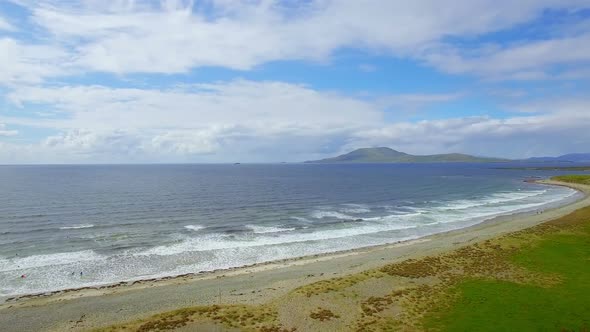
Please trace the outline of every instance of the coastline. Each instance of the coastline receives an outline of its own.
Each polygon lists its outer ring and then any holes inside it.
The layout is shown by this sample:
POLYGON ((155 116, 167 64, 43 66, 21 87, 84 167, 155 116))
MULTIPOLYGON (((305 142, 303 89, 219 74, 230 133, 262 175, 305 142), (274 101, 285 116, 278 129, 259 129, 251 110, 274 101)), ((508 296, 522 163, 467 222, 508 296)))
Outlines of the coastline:
POLYGON ((224 303, 238 303, 253 304, 270 300, 301 286, 317 281, 359 272, 393 262, 433 255, 458 248, 465 245, 534 226, 544 222, 558 218, 590 204, 590 187, 547 180, 541 180, 540 184, 565 186, 582 192, 584 196, 580 200, 535 214, 527 212, 497 217, 469 227, 436 234, 417 239, 390 244, 264 263, 232 269, 116 284, 112 285, 60 291, 47 294, 24 296, 0 305, 0 326, 9 326, 19 330, 61 330, 65 329, 82 330, 135 319, 160 312, 191 306, 224 303))

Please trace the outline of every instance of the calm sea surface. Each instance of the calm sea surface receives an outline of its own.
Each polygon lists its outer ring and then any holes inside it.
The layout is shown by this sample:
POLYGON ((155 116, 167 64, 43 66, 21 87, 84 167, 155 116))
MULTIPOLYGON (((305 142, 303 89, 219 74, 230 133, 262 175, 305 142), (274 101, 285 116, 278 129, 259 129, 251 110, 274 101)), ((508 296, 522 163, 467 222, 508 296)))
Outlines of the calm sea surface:
POLYGON ((475 224, 499 215, 542 209, 574 199, 577 193, 570 189, 523 183, 526 176, 552 176, 553 172, 539 171, 497 170, 498 164, 365 165, 323 165, 303 164, 243 165, 54 166, 0 166, 0 297, 211 270, 292 257, 343 250, 406 240, 475 224))

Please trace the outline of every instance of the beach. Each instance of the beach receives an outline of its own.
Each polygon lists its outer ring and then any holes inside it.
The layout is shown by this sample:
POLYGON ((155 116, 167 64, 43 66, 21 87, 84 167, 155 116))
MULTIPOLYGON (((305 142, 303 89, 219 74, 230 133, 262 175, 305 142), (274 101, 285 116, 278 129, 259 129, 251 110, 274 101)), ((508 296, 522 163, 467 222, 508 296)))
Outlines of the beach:
POLYGON ((474 226, 404 242, 336 253, 259 264, 251 266, 207 273, 127 283, 109 286, 57 292, 49 295, 33 296, 10 300, 0 306, 0 325, 3 330, 12 331, 32 330, 39 331, 80 331, 132 321, 160 313, 188 307, 211 305, 255 305, 271 302, 283 298, 296 289, 323 280, 350 275, 377 268, 387 264, 435 255, 506 234, 519 231, 566 215, 590 204, 589 186, 544 180, 542 184, 566 186, 584 192, 583 198, 564 206, 535 213, 523 213, 495 218, 474 226))
POLYGON ((231 165, 99 166, 0 168, 0 182, 5 182, 0 199, 0 303, 10 297, 168 277, 236 268, 274 261, 335 253, 417 239, 430 235, 471 226, 501 215, 549 209, 577 198, 580 194, 568 188, 523 182, 526 176, 544 171, 509 171, 493 169, 488 164, 468 165, 310 165, 244 165, 236 168, 231 165), (59 180, 64 172, 76 170, 68 182, 59 180), (12 172, 20 174, 17 181, 7 175, 12 172), (21 188, 37 188, 32 195, 21 188))

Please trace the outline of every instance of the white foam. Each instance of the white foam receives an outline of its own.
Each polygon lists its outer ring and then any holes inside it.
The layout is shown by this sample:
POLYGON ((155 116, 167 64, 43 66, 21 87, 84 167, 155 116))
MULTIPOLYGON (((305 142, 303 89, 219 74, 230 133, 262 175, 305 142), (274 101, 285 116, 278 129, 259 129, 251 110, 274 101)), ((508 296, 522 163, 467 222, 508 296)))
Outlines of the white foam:
POLYGON ((346 213, 358 214, 367 213, 371 212, 371 210, 368 206, 360 204, 344 204, 345 207, 340 209, 341 212, 346 213))
POLYGON ((289 217, 294 220, 296 220, 302 222, 310 223, 312 222, 308 219, 303 217, 294 216, 289 217))
POLYGON ((296 230, 296 228, 287 228, 271 226, 250 225, 245 226, 253 231, 251 232, 258 234, 275 233, 286 232, 296 230))
POLYGON ((198 231, 203 229, 206 227, 199 225, 187 225, 183 227, 185 228, 192 231, 198 231))
POLYGON ((78 225, 67 226, 59 227, 60 230, 79 229, 92 228, 95 226, 92 224, 80 224, 78 225))
POLYGON ((380 223, 369 223, 359 222, 355 225, 336 229, 328 229, 311 232, 298 233, 282 232, 276 233, 272 235, 263 233, 254 234, 255 238, 237 235, 231 236, 220 234, 210 234, 195 238, 191 238, 175 244, 155 247, 135 254, 140 256, 151 255, 168 256, 187 252, 208 251, 225 249, 255 247, 297 243, 313 241, 322 241, 383 232, 388 231, 416 228, 418 224, 384 222, 380 223))
POLYGON ((86 250, 82 251, 37 255, 6 259, 0 259, 0 271, 10 271, 35 268, 46 266, 51 266, 72 264, 81 262, 102 259, 103 257, 90 250, 86 250))
POLYGON ((314 211, 311 215, 312 217, 316 219, 333 218, 344 220, 352 220, 356 219, 355 217, 342 213, 335 211, 314 211))
MULTIPOLYGON (((364 218, 360 222, 339 224, 313 230, 309 229, 296 232, 296 229, 276 226, 247 225, 254 232, 247 234, 237 234, 229 236, 222 234, 205 234, 196 238, 187 239, 172 245, 160 246, 138 253, 138 255, 157 255, 164 256, 190 252, 283 245, 307 242, 319 242, 358 236, 376 234, 384 232, 413 229, 433 225, 475 223, 501 215, 513 213, 519 211, 535 209, 541 206, 559 201, 565 198, 562 191, 557 195, 537 198, 533 201, 526 201, 526 197, 534 197, 545 194, 545 190, 513 193, 499 193, 482 199, 454 201, 438 206, 415 208, 408 207, 408 211, 398 211, 394 214, 364 218), (491 199, 512 203, 502 206, 495 206, 485 203, 491 199)), ((315 219, 328 218, 335 218, 353 221, 353 217, 333 211, 320 210, 313 213, 315 219)), ((456 226, 448 226, 450 230, 456 226)))
POLYGON ((470 200, 458 200, 447 203, 443 208, 449 210, 458 210, 467 209, 489 205, 506 203, 511 202, 522 200, 533 197, 542 195, 548 192, 546 190, 539 190, 535 191, 531 191, 507 192, 493 194, 483 198, 470 200))

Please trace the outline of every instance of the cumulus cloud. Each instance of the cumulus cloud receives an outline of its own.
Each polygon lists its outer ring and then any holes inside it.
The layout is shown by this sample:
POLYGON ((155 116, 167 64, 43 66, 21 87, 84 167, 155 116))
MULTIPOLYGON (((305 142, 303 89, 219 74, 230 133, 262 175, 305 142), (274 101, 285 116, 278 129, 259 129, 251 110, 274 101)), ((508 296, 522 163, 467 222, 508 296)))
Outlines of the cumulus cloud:
POLYGON ((107 132, 95 132, 87 130, 72 130, 55 135, 50 136, 43 140, 41 146, 53 150, 62 150, 74 154, 85 154, 98 155, 105 154, 109 156, 121 154, 131 156, 137 152, 139 141, 134 135, 119 130, 115 130, 107 132))
MULTIPOLYGON (((61 133, 46 138, 39 148, 55 151, 55 155, 67 155, 66 160, 89 157, 114 156, 154 160, 193 160, 197 157, 205 159, 220 152, 230 158, 241 156, 246 160, 264 160, 271 149, 276 149, 279 143, 290 144, 293 149, 283 147, 285 159, 291 160, 304 149, 308 154, 315 144, 321 145, 355 128, 371 126, 382 122, 382 113, 374 101, 355 98, 332 92, 321 92, 302 85, 268 81, 262 82, 236 80, 231 82, 178 86, 166 90, 146 89, 110 88, 105 86, 19 87, 12 90, 7 96, 7 100, 18 108, 41 107, 47 114, 42 118, 10 117, 0 115, 1 121, 27 126, 56 129, 61 133), (251 151, 258 151, 258 155, 251 155, 251 151), (289 151, 296 152, 288 158, 289 151)), ((210 158, 217 161, 225 157, 217 155, 210 158)))
MULTIPOLYGON (((479 155, 518 158, 550 154, 559 154, 565 151, 587 151, 587 143, 590 139, 590 133, 584 129, 590 127, 590 112, 579 112, 574 108, 562 108, 560 112, 533 116, 523 116, 504 119, 493 118, 489 116, 458 118, 439 120, 422 121, 411 123, 398 123, 372 129, 360 131, 354 134, 354 138, 351 143, 343 147, 343 151, 364 146, 378 146, 382 145, 396 147, 403 150, 426 154, 431 153, 466 151, 479 155)), ((590 107, 590 102, 586 102, 586 107, 590 107)))
POLYGON ((25 87, 16 88, 7 95, 7 99, 16 105, 23 107, 33 104, 46 105, 66 116, 65 120, 42 119, 52 126, 58 126, 63 128, 130 129, 166 128, 187 129, 204 126, 212 127, 229 124, 247 125, 266 132, 294 130, 308 128, 319 130, 327 130, 332 127, 360 126, 381 121, 382 113, 370 102, 335 93, 317 91, 302 85, 268 81, 262 82, 236 80, 224 83, 202 84, 176 87, 168 90, 113 88, 101 86, 25 87))
POLYGON ((549 69, 554 65, 590 63, 590 32, 578 36, 567 38, 557 38, 502 47, 502 46, 493 47, 487 46, 481 49, 465 51, 451 47, 444 49, 437 49, 433 52, 424 54, 425 60, 430 64, 444 71, 451 73, 470 73, 497 79, 531 80, 548 78, 550 75, 543 69, 549 69))
POLYGON ((82 71, 100 71, 116 73, 182 73, 201 66, 218 66, 242 70, 248 70, 266 62, 282 60, 300 60, 327 61, 335 51, 348 47, 366 50, 370 52, 419 59, 444 71, 455 73, 504 73, 509 70, 520 71, 555 63, 588 60, 588 52, 582 45, 588 44, 586 36, 535 42, 524 41, 521 45, 499 46, 501 50, 489 54, 484 49, 475 56, 468 56, 446 42, 449 37, 467 38, 508 28, 534 19, 546 9, 571 11, 589 7, 586 1, 560 0, 494 1, 490 0, 446 1, 424 0, 411 2, 369 0, 365 1, 318 0, 289 4, 279 1, 162 1, 158 3, 130 1, 104 2, 65 2, 46 1, 19 1, 31 10, 31 21, 54 38, 54 44, 71 46, 71 65, 82 71), (557 51, 572 44, 582 46, 571 53, 557 51))
MULTIPOLYGON (((37 151, 37 158, 65 160, 83 162, 123 160, 121 161, 299 161, 319 158, 349 151, 354 148, 370 146, 389 146, 406 152, 422 154, 461 151, 480 155, 518 158, 539 155, 559 154, 565 151, 586 151, 590 135, 586 129, 590 126, 589 99, 564 99, 560 100, 549 100, 518 106, 532 113, 506 118, 497 118, 485 116, 389 123, 377 121, 366 121, 361 125, 351 125, 344 127, 326 124, 315 128, 311 122, 299 127, 285 123, 284 127, 276 126, 270 128, 255 121, 227 121, 222 125, 198 123, 182 128, 129 127, 125 129, 110 130, 99 126, 86 129, 69 129, 66 125, 60 133, 49 137, 37 145, 31 145, 18 152, 4 144, 3 155, 12 150, 11 162, 27 155, 27 151, 37 151)), ((372 106, 378 109, 377 103, 372 106)))
POLYGON ((72 156, 128 155, 132 157, 162 157, 167 160, 179 158, 223 154, 232 157, 241 156, 246 160, 268 160, 268 156, 292 161, 296 158, 306 158, 324 151, 330 153, 335 151, 350 138, 351 133, 384 124, 384 108, 411 109, 434 102, 440 103, 458 98, 461 94, 418 94, 365 97, 352 97, 329 91, 319 91, 303 85, 269 81, 263 82, 236 80, 227 82, 178 86, 167 90, 116 88, 101 86, 17 87, 7 94, 7 100, 18 108, 41 107, 47 114, 42 118, 32 118, 0 116, 0 120, 19 125, 56 129, 61 132, 42 141, 42 147, 60 154, 70 151, 72 156))
POLYGON ((40 83, 44 78, 64 74, 68 69, 67 61, 68 57, 67 52, 60 48, 55 46, 27 44, 11 38, 0 38, 0 85, 11 85, 27 83, 40 83))
MULTIPOLYGON (((574 98, 533 102, 511 102, 505 109, 519 114, 501 118, 436 116, 437 120, 390 123, 400 111, 416 110, 461 99, 468 93, 461 91, 417 92, 400 94, 348 93, 315 89, 308 85, 271 81, 252 81, 243 79, 197 84, 174 84, 175 73, 192 75, 195 68, 214 66, 248 71, 273 61, 296 60, 329 63, 339 50, 356 49, 364 54, 410 59, 445 73, 483 77, 483 84, 495 84, 499 80, 586 79, 590 61, 590 25, 574 23, 539 39, 519 39, 494 43, 481 41, 477 37, 512 28, 539 18, 549 10, 567 14, 590 7, 587 0, 504 0, 438 1, 318 0, 290 2, 270 0, 240 1, 218 0, 196 1, 104 1, 12 0, 26 9, 27 36, 8 33, 0 37, 0 80, 4 101, 12 112, 0 112, 0 136, 13 136, 19 133, 6 127, 19 125, 49 130, 54 133, 36 143, 18 144, 6 139, 0 142, 0 161, 149 161, 263 161, 315 159, 362 146, 385 145, 415 153, 463 151, 485 155, 515 156, 582 149, 589 138, 581 128, 590 126, 587 100, 574 98), (157 77, 144 85, 124 81, 138 73, 138 79, 157 77), (97 72, 110 73, 104 81, 92 81, 97 72), (113 79, 119 88, 103 82, 113 79)), ((11 17, 10 22, 0 17, 0 30, 14 30, 19 24, 11 17)), ((378 65, 357 64, 360 71, 372 72, 378 65)))

